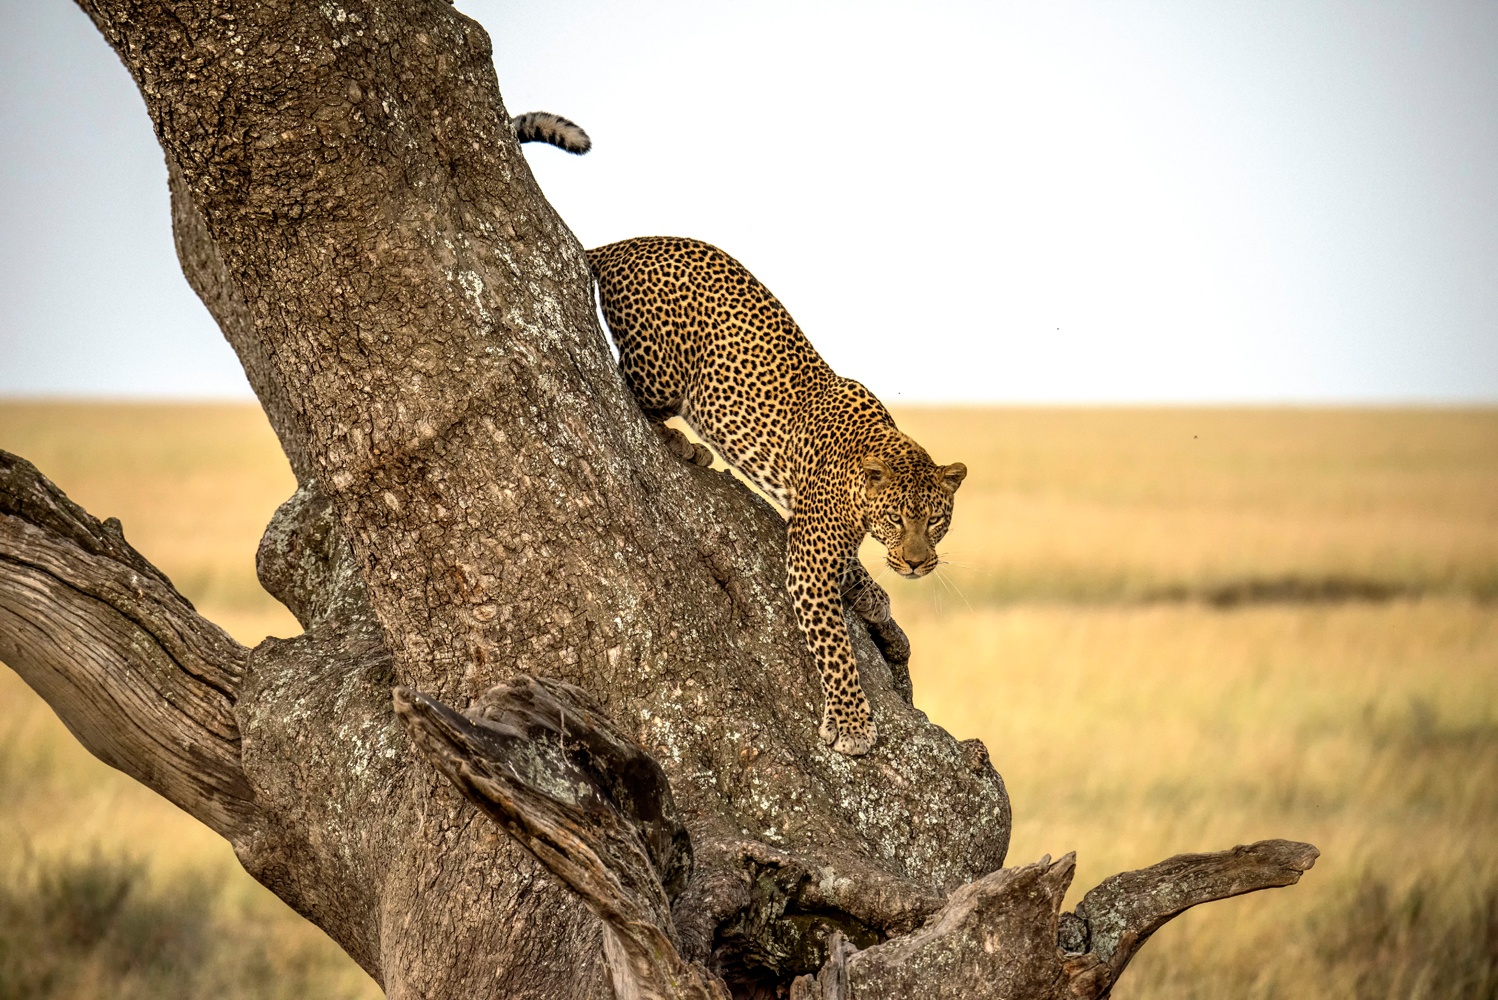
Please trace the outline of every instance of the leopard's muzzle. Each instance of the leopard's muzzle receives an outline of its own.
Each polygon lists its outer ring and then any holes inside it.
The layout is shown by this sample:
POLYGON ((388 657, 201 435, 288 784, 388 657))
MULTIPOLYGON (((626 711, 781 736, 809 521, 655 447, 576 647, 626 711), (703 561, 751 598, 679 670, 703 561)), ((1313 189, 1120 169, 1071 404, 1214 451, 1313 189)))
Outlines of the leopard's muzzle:
POLYGON ((937 557, 933 554, 927 559, 914 566, 903 559, 890 554, 887 558, 887 564, 900 575, 908 579, 917 579, 926 575, 933 571, 939 563, 937 557))
POLYGON ((938 565, 938 557, 930 543, 927 531, 928 516, 912 517, 902 514, 903 530, 900 546, 889 550, 886 563, 900 575, 908 579, 916 579, 928 574, 938 565))

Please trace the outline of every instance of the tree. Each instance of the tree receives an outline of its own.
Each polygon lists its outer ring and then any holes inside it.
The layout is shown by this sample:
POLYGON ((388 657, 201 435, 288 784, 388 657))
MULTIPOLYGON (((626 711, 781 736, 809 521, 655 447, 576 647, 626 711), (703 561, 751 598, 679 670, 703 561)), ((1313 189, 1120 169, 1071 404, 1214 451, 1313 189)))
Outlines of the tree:
POLYGON ((1003 783, 978 741, 956 742, 905 700, 901 674, 858 625, 856 651, 882 735, 874 754, 854 761, 824 748, 815 734, 821 688, 782 588, 784 522, 734 480, 667 455, 624 389, 596 322, 582 249, 539 192, 508 127, 484 30, 451 7, 423 0, 361 0, 313 5, 281 0, 82 0, 138 83, 165 153, 183 269, 238 353, 300 484, 269 526, 256 561, 263 585, 298 616, 305 633, 245 649, 199 615, 110 521, 98 522, 15 455, 0 463, 0 652, 95 755, 155 789, 230 840, 245 869, 337 940, 394 997, 683 997, 1102 996, 1153 929, 1194 903, 1295 881, 1317 856, 1311 846, 1275 840, 1112 877, 1060 915, 1072 859, 1002 869, 1011 819, 1003 783))

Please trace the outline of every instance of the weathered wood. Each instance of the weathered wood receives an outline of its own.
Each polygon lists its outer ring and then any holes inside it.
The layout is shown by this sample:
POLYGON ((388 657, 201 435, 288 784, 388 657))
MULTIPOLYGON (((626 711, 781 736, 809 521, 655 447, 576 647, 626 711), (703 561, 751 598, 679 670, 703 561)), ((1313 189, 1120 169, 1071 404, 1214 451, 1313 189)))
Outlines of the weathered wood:
POLYGON ((1106 996, 1135 953, 1166 922, 1193 906, 1267 888, 1293 886, 1314 864, 1320 852, 1311 844, 1282 840, 1267 840, 1217 853, 1178 855, 1148 868, 1114 875, 1089 891, 1073 912, 1063 918, 1060 937, 1064 950, 1098 960, 1094 971, 1089 961, 1078 966, 1074 975, 1086 974, 1104 984, 1095 996, 1106 996))
MULTIPOLYGON (((678 822, 665 773, 580 690, 562 683, 523 678, 490 690, 476 707, 461 714, 424 695, 397 688, 395 709, 425 757, 584 900, 605 925, 605 944, 616 993, 623 998, 727 997, 722 980, 680 955, 666 886, 678 895, 689 866, 688 834, 678 822)), ((1106 997, 1131 958, 1156 929, 1191 906, 1256 890, 1294 884, 1318 855, 1309 844, 1268 840, 1214 854, 1180 855, 1143 870, 1114 875, 1086 894, 1074 913, 1059 913, 1075 869, 1074 856, 998 871, 957 889, 922 927, 860 950, 834 930, 821 971, 792 981, 791 1000, 1049 998, 1106 997)))
POLYGON ((241 769, 239 729, 232 710, 248 650, 199 615, 162 574, 126 542, 118 520, 100 522, 70 500, 27 461, 0 450, 0 655, 52 706, 82 744, 99 759, 149 786, 226 837, 237 836, 256 814, 252 794, 241 769))
POLYGON ((728 1000, 727 986, 699 964, 683 961, 676 948, 667 888, 681 891, 691 867, 690 840, 676 813, 667 778, 657 763, 576 686, 526 677, 491 689, 473 709, 461 714, 418 692, 395 688, 394 707, 419 750, 476 805, 510 832, 531 854, 577 893, 604 924, 604 944, 616 995, 623 1000, 728 1000))
POLYGON ((941 910, 916 932, 861 951, 839 939, 820 974, 796 979, 791 1000, 875 1000, 885 998, 1069 1000, 1106 997, 1131 958, 1156 929, 1191 906, 1257 890, 1294 884, 1314 863, 1318 850, 1307 844, 1276 839, 1216 853, 1179 855, 1146 869, 1114 875, 1086 894, 1075 911, 1061 916, 1059 910, 1074 873, 1074 856, 995 872, 956 891, 941 910))
POLYGON ((891 997, 975 1000, 1012 997, 1039 1000, 1061 995, 1058 989, 1063 980, 1056 940, 1057 915, 1075 866, 1070 855, 1052 864, 1048 860, 1018 868, 1001 869, 955 891, 940 911, 913 933, 838 958, 838 971, 825 978, 826 1000, 868 1000, 891 997))

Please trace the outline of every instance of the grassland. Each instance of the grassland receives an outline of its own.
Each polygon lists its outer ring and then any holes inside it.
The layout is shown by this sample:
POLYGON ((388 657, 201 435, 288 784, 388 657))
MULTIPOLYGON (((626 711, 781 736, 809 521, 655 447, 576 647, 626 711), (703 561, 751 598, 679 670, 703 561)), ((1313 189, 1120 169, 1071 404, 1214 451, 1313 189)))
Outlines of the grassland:
MULTIPOLYGON (((960 737, 981 736, 1011 789, 1016 819, 1011 862, 1077 850, 1078 887, 1173 854, 1279 835, 1315 842, 1324 856, 1298 887, 1210 905, 1167 926, 1126 975, 1115 997, 1498 998, 1498 411, 962 410, 901 411, 900 423, 942 459, 970 465, 939 580, 887 582, 917 654, 912 665, 918 705, 960 737)), ((171 806, 89 758, 13 673, 0 670, 0 996, 371 997, 379 993, 334 947, 241 872, 226 846, 171 806)), ((0 446, 30 458, 97 516, 119 515, 132 542, 172 576, 201 609, 247 643, 297 626, 254 582, 253 550, 270 512, 291 490, 291 479, 260 414, 245 408, 71 406, 0 404, 0 446)))

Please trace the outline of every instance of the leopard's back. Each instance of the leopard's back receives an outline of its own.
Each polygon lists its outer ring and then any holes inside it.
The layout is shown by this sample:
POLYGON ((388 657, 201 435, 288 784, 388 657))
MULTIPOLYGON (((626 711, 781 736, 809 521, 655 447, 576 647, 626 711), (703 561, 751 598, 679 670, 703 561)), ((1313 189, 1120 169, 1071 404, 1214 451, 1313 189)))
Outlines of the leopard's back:
POLYGON ((862 384, 838 377, 818 355, 778 300, 733 258, 708 244, 686 239, 649 236, 588 251, 606 319, 618 347, 625 380, 670 452, 699 465, 711 464, 711 454, 663 423, 678 413, 722 456, 787 510, 786 583, 798 622, 823 680, 824 702, 820 736, 837 751, 855 756, 869 751, 878 735, 844 619, 844 600, 865 621, 891 668, 908 660, 909 644, 889 616, 889 598, 857 560, 858 543, 871 532, 888 550, 887 563, 904 577, 930 573, 938 561, 934 549, 950 519, 952 495, 966 473, 965 465, 937 466, 920 446, 900 432, 880 402, 862 384))
POLYGON ((618 347, 626 381, 648 416, 659 421, 678 414, 726 460, 789 509, 799 443, 808 430, 798 425, 814 407, 810 404, 838 380, 773 294, 730 255, 706 243, 684 238, 643 236, 588 251, 606 320, 618 347))

